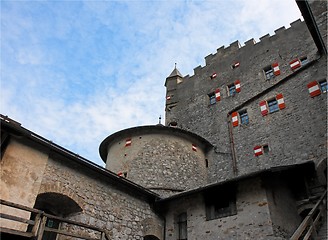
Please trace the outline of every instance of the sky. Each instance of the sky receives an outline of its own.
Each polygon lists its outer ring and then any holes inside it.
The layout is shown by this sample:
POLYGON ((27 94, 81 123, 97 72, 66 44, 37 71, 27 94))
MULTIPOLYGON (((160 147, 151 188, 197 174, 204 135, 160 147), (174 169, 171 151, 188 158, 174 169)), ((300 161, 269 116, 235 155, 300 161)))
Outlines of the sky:
POLYGON ((80 1, 76 0, 31 1, 19 0, 1 0, 1 42, 0 113, 20 122, 22 126, 67 149, 101 166, 105 166, 99 155, 99 145, 108 136, 120 130, 137 126, 158 124, 160 115, 164 125, 165 111, 165 80, 173 70, 176 62, 181 75, 193 75, 193 69, 200 65, 205 66, 205 56, 216 53, 216 49, 222 46, 227 47, 237 39, 242 44, 253 37, 257 43, 259 38, 267 34, 273 35, 275 30, 283 26, 289 28, 291 22, 302 18, 294 0, 155 0, 80 1))

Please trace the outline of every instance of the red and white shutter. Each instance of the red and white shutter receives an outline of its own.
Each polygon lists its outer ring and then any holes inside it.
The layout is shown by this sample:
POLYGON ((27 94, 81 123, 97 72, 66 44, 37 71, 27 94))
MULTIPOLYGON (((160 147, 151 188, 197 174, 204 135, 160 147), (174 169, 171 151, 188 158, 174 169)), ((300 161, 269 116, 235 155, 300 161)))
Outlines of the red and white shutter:
POLYGON ((299 59, 296 59, 292 61, 291 60, 290 65, 291 69, 294 70, 300 67, 301 65, 301 63, 299 59))
POLYGON ((238 113, 237 112, 233 112, 231 115, 232 119, 232 123, 233 127, 235 127, 239 125, 238 117, 238 113))
POLYGON ((234 84, 235 84, 235 86, 236 92, 240 92, 241 90, 241 85, 239 80, 236 80, 234 84))
POLYGON ((272 66, 275 77, 276 76, 280 75, 281 71, 280 73, 280 69, 278 63, 273 63, 272 66))
POLYGON ((213 73, 210 78, 213 79, 217 77, 217 74, 215 73, 213 73))
POLYGON ((276 97, 276 101, 277 99, 279 109, 284 109, 286 107, 285 104, 284 99, 282 94, 278 94, 276 97))
POLYGON ((126 139, 125 147, 130 146, 131 146, 132 142, 132 139, 130 138, 128 139, 126 139))
POLYGON ((215 91, 215 95, 216 101, 220 101, 220 89, 216 89, 215 91))
POLYGON ((254 152, 255 156, 258 156, 263 154, 263 151, 261 146, 255 146, 254 148, 254 152))
POLYGON ((233 66, 235 67, 233 68, 235 68, 239 67, 240 63, 239 62, 235 62, 233 66))
POLYGON ((259 103, 262 116, 264 116, 268 114, 268 110, 266 101, 262 101, 259 103))
POLYGON ((307 85, 309 92, 311 97, 313 97, 317 96, 321 94, 321 91, 319 85, 317 81, 314 81, 308 84, 307 85))
POLYGON ((192 149, 193 151, 197 151, 197 146, 194 144, 192 144, 192 149))

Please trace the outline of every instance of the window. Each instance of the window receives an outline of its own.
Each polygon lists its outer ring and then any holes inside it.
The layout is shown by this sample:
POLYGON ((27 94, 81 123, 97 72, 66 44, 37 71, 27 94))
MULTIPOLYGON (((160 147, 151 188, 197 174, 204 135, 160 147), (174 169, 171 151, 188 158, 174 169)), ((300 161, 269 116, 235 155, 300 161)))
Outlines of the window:
POLYGON ((177 127, 178 123, 175 121, 173 121, 169 123, 169 126, 172 127, 177 127))
POLYGON ((211 220, 225 217, 237 214, 236 203, 236 188, 233 186, 225 186, 223 187, 221 186, 212 190, 208 190, 205 194, 206 216, 206 220, 211 220))
POLYGON ((213 91, 212 93, 208 94, 209 100, 209 104, 212 105, 216 103, 216 99, 215 94, 213 91))
POLYGON ((228 96, 233 96, 237 93, 241 92, 241 84, 240 80, 236 80, 233 84, 228 85, 227 88, 228 96))
POLYGON ((301 59, 300 57, 301 66, 303 66, 307 64, 308 62, 308 58, 306 57, 302 57, 301 59))
POLYGON ((185 212, 180 214, 177 217, 177 229, 178 227, 177 235, 177 239, 180 240, 187 240, 187 213, 185 212))
POLYGON ((266 116, 268 113, 272 113, 286 108, 286 105, 284 99, 283 94, 280 93, 276 95, 276 97, 271 99, 267 101, 262 101, 258 104, 260 105, 260 109, 262 116, 266 116))
POLYGON ((270 66, 268 66, 263 69, 263 70, 265 74, 266 79, 269 80, 273 78, 274 78, 275 74, 274 76, 273 68, 270 66))
POLYGON ((269 101, 268 102, 269 113, 272 113, 278 111, 279 109, 277 100, 275 98, 269 101))
POLYGON ((258 145, 254 147, 254 155, 257 157, 261 155, 269 153, 270 149, 268 145, 269 144, 266 144, 262 146, 258 145))
POLYGON ((234 96, 236 93, 236 86, 233 84, 228 86, 229 92, 229 96, 234 96))
POLYGON ((245 125, 249 123, 249 119, 248 115, 247 110, 243 110, 239 112, 240 120, 241 124, 245 125))
POLYGON ((320 89, 322 93, 326 93, 327 91, 327 81, 325 80, 321 81, 319 81, 320 89))
POLYGON ((238 62, 236 62, 230 66, 232 67, 230 68, 234 69, 238 67, 239 67, 240 63, 238 62))
POLYGON ((269 151, 270 150, 268 145, 267 144, 262 146, 263 150, 264 153, 268 153, 269 151))

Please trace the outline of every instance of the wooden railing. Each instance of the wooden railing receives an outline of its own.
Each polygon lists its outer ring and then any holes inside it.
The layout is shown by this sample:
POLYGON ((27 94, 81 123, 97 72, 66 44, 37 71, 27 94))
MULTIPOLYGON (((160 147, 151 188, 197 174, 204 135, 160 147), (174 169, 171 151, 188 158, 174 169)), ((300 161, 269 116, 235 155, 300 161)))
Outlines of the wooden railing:
MULTIPOLYGON (((64 235, 81 239, 92 240, 110 240, 104 229, 101 229, 94 226, 70 220, 52 215, 51 215, 39 210, 10 202, 0 199, 0 204, 17 210, 17 209, 25 211, 36 216, 34 219, 27 219, 4 213, 0 213, 0 218, 9 220, 10 221, 19 222, 30 226, 27 231, 22 231, 4 227, 0 226, 0 233, 5 233, 9 234, 22 236, 39 240, 41 240, 45 232, 50 232, 55 233, 60 235, 64 235), (63 230, 47 227, 46 223, 48 219, 53 220, 67 224, 67 226, 74 226, 88 231, 92 231, 99 237, 92 237, 84 235, 81 235, 81 233, 74 233, 67 230, 63 230)), ((79 232, 84 232, 83 230, 79 232)))
POLYGON ((299 239, 306 240, 311 238, 311 237, 315 238, 317 234, 317 229, 319 225, 321 220, 325 217, 326 211, 327 205, 326 207, 327 201, 326 203, 327 197, 327 190, 326 190, 312 209, 304 219, 300 225, 291 237, 290 240, 301 240, 299 239))

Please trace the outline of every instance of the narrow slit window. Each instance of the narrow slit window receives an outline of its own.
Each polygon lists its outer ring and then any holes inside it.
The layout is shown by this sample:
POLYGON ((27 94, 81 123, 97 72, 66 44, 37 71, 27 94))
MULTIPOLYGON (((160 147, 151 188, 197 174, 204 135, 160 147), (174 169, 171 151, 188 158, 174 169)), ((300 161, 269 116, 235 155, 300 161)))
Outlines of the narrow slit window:
POLYGON ((176 239, 181 240, 187 240, 187 213, 184 212, 184 213, 179 214, 178 217, 177 221, 178 233, 178 238, 176 239))

